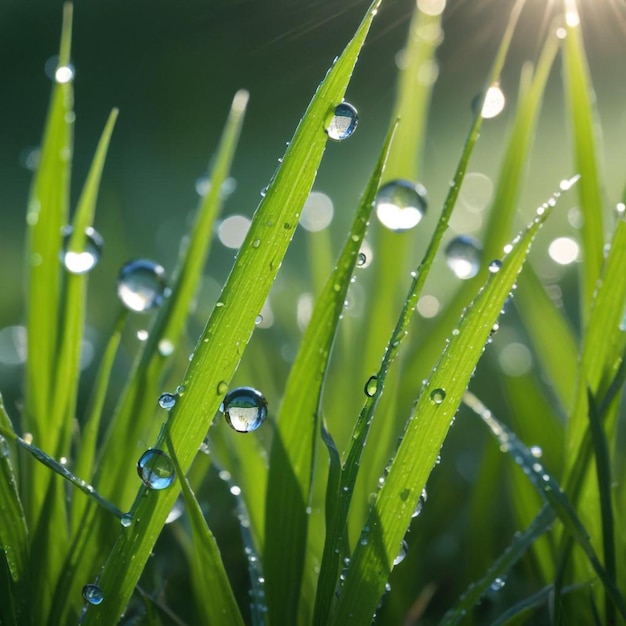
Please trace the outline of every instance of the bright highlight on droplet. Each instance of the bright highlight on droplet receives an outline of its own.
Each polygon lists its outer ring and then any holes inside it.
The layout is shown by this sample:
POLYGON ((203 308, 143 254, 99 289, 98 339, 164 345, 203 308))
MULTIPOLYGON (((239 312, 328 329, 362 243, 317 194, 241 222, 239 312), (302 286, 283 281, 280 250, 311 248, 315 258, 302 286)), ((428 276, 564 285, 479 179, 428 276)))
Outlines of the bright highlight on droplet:
POLYGON ((221 243, 226 247, 233 249, 239 249, 244 241, 250 226, 251 222, 247 217, 239 215, 233 215, 223 220, 218 227, 218 237, 221 243))
POLYGON ((120 271, 117 284, 117 293, 123 304, 129 309, 136 312, 145 312, 158 307, 162 304, 167 294, 167 288, 164 268, 151 260, 138 259, 125 264, 120 271))
POLYGON ((466 280, 476 276, 480 268, 482 249, 480 243, 472 237, 466 235, 462 235, 451 240, 448 244, 445 250, 446 262, 448 266, 459 279, 466 280))
POLYGON ((561 265, 569 265, 577 260, 579 253, 579 245, 574 239, 567 237, 561 237, 556 239, 549 245, 548 252, 553 261, 561 265))
POLYGON ((353 134, 358 124, 358 112, 354 106, 346 102, 342 102, 330 113, 326 120, 325 130, 329 138, 336 141, 343 141, 353 134))
POLYGON ((334 212, 333 202, 330 197, 321 192, 314 191, 310 193, 303 207, 299 224, 306 230, 310 232, 317 232, 323 230, 329 226, 332 220, 334 212))
POLYGON ((497 85, 492 85, 487 91, 481 112, 481 116, 486 119, 490 119, 495 117, 501 113, 505 107, 506 101, 504 94, 500 87, 497 85))
POLYGON ((403 232, 414 228, 422 219, 427 208, 426 195, 426 189, 420 184, 416 184, 406 180, 395 180, 387 183, 380 188, 375 200, 376 214, 380 222, 387 228, 396 232, 403 232))
POLYGON ((98 585, 94 584, 88 584, 83 587, 82 591, 82 595, 85 600, 90 604, 94 605, 98 605, 102 603, 104 596, 102 590, 98 585))
POLYGON ((65 65, 57 68, 54 75, 57 83, 63 84, 68 83, 72 81, 74 77, 74 68, 70 65, 65 65))
POLYGON ((220 408, 224 414, 227 422, 232 428, 238 432, 244 433, 253 431, 260 427, 268 415, 267 402, 262 393, 251 387, 238 387, 228 392, 225 396, 220 408))
POLYGON ((420 315, 425 318, 431 318, 437 315, 440 308, 440 302, 435 296, 431 295, 423 295, 419 300, 416 307, 417 310, 420 315))
POLYGON ((73 230, 72 226, 67 226, 62 229, 63 243, 63 248, 61 254, 62 261, 67 271, 73 274, 83 274, 92 270, 98 263, 101 256, 104 243, 103 239, 100 234, 91 227, 87 227, 85 231, 85 237, 82 251, 70 251, 70 246, 73 230))
POLYGON ((446 4, 446 0, 417 0, 417 6, 420 11, 425 14, 431 16, 436 16, 440 15, 444 11, 446 4))
POLYGON ((161 450, 152 448, 144 452, 137 463, 137 471, 139 476, 146 487, 153 490, 162 490, 167 488, 174 482, 175 476, 175 472, 173 464, 170 458, 161 450))

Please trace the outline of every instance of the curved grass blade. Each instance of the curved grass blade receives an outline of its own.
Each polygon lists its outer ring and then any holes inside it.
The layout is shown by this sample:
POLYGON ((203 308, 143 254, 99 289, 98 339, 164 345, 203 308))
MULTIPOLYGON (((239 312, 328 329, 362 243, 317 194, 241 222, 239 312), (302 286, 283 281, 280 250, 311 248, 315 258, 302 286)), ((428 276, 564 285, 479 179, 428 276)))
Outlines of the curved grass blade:
POLYGON ((13 437, 7 435, 14 434, 11 422, 4 408, 2 399, 0 395, 0 422, 3 433, 0 437, 0 549, 3 553, 0 557, 0 587, 3 591, 3 600, 0 604, 0 623, 13 624, 30 624, 31 620, 28 598, 29 590, 28 574, 29 552, 29 539, 24 512, 19 494, 8 441, 15 441, 13 437))
POLYGON ((466 392, 464 401, 484 422, 498 440, 502 449, 510 454, 522 468, 533 485, 548 503, 563 525, 568 534, 580 545, 591 565, 603 584, 605 590, 622 615, 626 620, 626 602, 620 591, 605 569, 600 563, 591 544, 589 535, 569 501, 567 497, 558 484, 532 454, 507 427, 496 419, 493 415, 473 394, 466 392))
MULTIPOLYGON (((291 240, 299 214, 309 193, 326 144, 324 129, 328 117, 342 99, 361 48, 381 0, 376 0, 370 7, 355 36, 335 63, 319 87, 298 127, 281 164, 256 212, 246 238, 218 302, 199 341, 183 382, 186 390, 170 413, 167 424, 183 471, 187 470, 206 432, 255 326, 255 320, 264 303, 291 240)), ((149 494, 141 487, 131 513, 143 521, 133 525, 121 533, 105 565, 99 580, 107 601, 98 606, 88 606, 84 625, 109 623, 117 618, 127 602, 131 591, 136 583, 177 494, 175 490, 149 494)), ((161 434, 157 448, 163 440, 161 434)))
POLYGON ((374 200, 396 128, 397 121, 389 131, 374 170, 362 198, 351 229, 334 270, 329 277, 315 306, 287 382, 277 421, 277 427, 271 449, 266 508, 264 558, 269 616, 271 623, 296 623, 296 618, 307 543, 308 512, 313 471, 313 463, 318 433, 318 417, 323 385, 334 340, 352 276, 367 227, 374 200))
MULTIPOLYGON (((55 432, 57 439, 51 442, 52 448, 58 456, 69 454, 71 430, 75 413, 80 371, 80 349, 84 326, 85 308, 85 298, 88 274, 77 274, 66 272, 63 296, 60 304, 61 320, 58 355, 55 360, 55 374, 53 401, 49 415, 49 428, 55 432)), ((73 230, 68 243, 67 252, 79 254, 85 250, 86 230, 93 222, 101 176, 111 136, 118 112, 115 108, 111 113, 103 131, 78 203, 72 226, 73 230)))
MULTIPOLYGON (((607 439, 603 428, 602 417, 597 408, 595 400, 590 390, 588 390, 589 420, 591 436, 594 452, 601 515, 604 565, 608 576, 616 585, 616 574, 617 570, 616 563, 615 527, 614 521, 611 490, 612 480, 611 475, 610 458, 607 439)), ((605 591, 606 622, 610 624, 616 623, 615 609, 609 595, 605 591)))
POLYGON ((579 16, 575 0, 564 0, 567 32, 563 45, 565 90, 567 97, 567 108, 571 119, 576 165, 576 170, 581 176, 579 191, 580 205, 583 216, 583 226, 581 230, 582 255, 585 261, 581 266, 581 298, 580 302, 582 325, 585 329, 596 287, 596 283, 602 270, 604 241, 603 230, 601 187, 596 147, 599 125, 595 123, 593 102, 594 96, 585 55, 579 16))
POLYGON ((516 535, 510 546, 497 559, 481 579, 472 584, 460 598, 453 608, 448 611, 440 622, 440 626, 453 626, 461 622, 480 601, 484 594, 487 593, 497 579, 503 580, 516 563, 521 559, 533 543, 551 527, 556 517, 555 512, 546 504, 525 531, 516 535))
POLYGON ((518 239, 503 262, 491 267, 497 270, 479 293, 465 315, 429 379, 423 386, 396 453, 392 460, 387 478, 378 493, 352 557, 342 593, 334 615, 333 624, 370 622, 382 594, 394 561, 411 518, 472 374, 488 340, 491 331, 522 267, 533 239, 549 212, 541 210, 533 222, 518 239))
MULTIPOLYGON (((28 206, 27 220, 28 226, 27 266, 28 270, 27 305, 27 355, 25 377, 25 404, 23 429, 31 433, 40 446, 53 452, 58 435, 57 430, 46 426, 54 395, 55 365, 59 339, 61 276, 59 257, 61 249, 61 228, 68 223, 70 168, 72 150, 71 118, 73 102, 72 83, 55 81, 41 148, 41 160, 32 185, 28 206)), ((48 473, 36 465, 32 469, 32 475, 26 478, 28 499, 24 502, 28 521, 33 529, 37 523, 47 491, 48 473)), ((70 58, 72 13, 72 5, 65 4, 58 66, 68 65, 70 58)))
POLYGON ((193 572, 192 581, 197 586, 201 585, 205 590, 204 594, 198 587, 195 594, 197 602, 202 602, 198 615, 200 619, 199 625, 243 626, 243 621, 224 567, 216 541, 204 518, 201 508, 184 473, 181 468, 171 440, 167 437, 168 449, 181 486, 187 512, 191 526, 193 547, 190 554, 193 572), (207 589, 212 591, 206 594, 207 589))

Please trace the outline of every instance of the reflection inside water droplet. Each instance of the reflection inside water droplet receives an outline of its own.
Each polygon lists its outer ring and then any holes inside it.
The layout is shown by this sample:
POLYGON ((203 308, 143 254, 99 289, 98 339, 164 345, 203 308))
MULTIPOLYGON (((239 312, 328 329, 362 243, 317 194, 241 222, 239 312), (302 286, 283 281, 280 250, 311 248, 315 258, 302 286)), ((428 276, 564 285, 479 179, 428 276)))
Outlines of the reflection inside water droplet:
POLYGON ((158 307, 162 304, 166 296, 167 291, 165 271, 161 265, 149 260, 140 259, 131 261, 122 267, 117 281, 117 293, 123 304, 129 309, 136 312, 145 312, 158 307))
POLYGON ((89 603, 93 605, 97 605, 101 604, 104 598, 102 590, 98 585, 94 584, 88 584, 83 587, 82 591, 82 595, 85 600, 89 603))
POLYGON ((337 141, 343 141, 353 134, 358 124, 358 112, 354 106, 346 102, 341 102, 329 115, 326 121, 325 130, 330 139, 337 141))
POLYGON ((493 274, 499 272, 502 266, 502 262, 498 259, 494 259, 489 263, 488 268, 489 272, 493 274))
POLYGON ((395 180, 387 183, 380 188, 375 199, 376 214, 380 222, 389 229, 395 232, 402 232, 414 228, 421 220, 427 208, 426 189, 420 184, 415 184, 406 180, 395 180))
POLYGON ((102 252, 104 242, 102 237, 91 227, 86 228, 85 233, 85 238, 80 251, 71 251, 70 246, 73 230, 72 226, 67 226, 62 229, 63 244, 62 245, 61 259, 67 271, 74 274, 80 274, 87 273, 95 267, 100 259, 102 252))
POLYGON ((402 540, 401 546, 397 556, 394 558, 393 565, 395 566, 401 563, 406 557, 408 549, 408 546, 405 540, 402 540))
POLYGON ((367 381, 364 387, 364 392, 368 397, 372 397, 376 394, 378 387, 378 378, 376 375, 372 375, 367 381))
POLYGON ((451 240, 448 244, 445 250, 446 260, 448 266, 459 279, 466 280, 476 276, 480 268, 481 252, 481 247, 479 242, 472 237, 465 235, 461 235, 451 240))
POLYGON ((238 387, 226 394, 222 403, 221 409, 225 416, 227 422, 232 428, 238 432, 250 432, 255 430, 260 427, 267 417, 267 402, 262 393, 252 387, 238 387))
POLYGON ((430 394, 430 399, 433 405, 439 405, 445 400, 446 394, 444 390, 440 388, 435 388, 430 394))
POLYGON ((173 394, 165 392, 167 393, 162 393, 158 400, 158 403, 161 408, 168 410, 172 409, 176 403, 176 396, 173 394))
POLYGON ((175 472, 173 464, 171 460, 163 451, 156 449, 150 449, 143 453, 138 461, 137 466, 138 474, 145 486, 154 490, 161 490, 167 488, 174 482, 175 476, 175 472))

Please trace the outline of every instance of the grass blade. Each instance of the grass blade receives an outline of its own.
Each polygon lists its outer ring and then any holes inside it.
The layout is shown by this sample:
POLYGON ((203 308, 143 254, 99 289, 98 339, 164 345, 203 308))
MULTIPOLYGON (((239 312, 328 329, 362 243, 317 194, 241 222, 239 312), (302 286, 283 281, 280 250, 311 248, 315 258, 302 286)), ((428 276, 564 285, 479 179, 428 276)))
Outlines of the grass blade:
POLYGON ((504 553, 495 561, 486 573, 479 581, 472 583, 453 608, 448 611, 440 623, 440 626, 453 626, 461 622, 480 601, 483 595, 487 593, 496 579, 503 580, 516 563, 521 559, 533 543, 550 528, 556 518, 554 511, 547 504, 541 510, 530 525, 521 533, 517 534, 514 540, 504 553))
MULTIPOLYGON (((335 63, 318 89, 299 125, 279 168, 256 212, 247 236, 218 302, 199 341, 183 382, 186 391, 169 414, 168 427, 183 471, 187 470, 221 401, 227 383, 231 378, 255 326, 255 320, 264 303, 292 237, 299 214, 309 193, 326 144, 324 126, 328 117, 342 99, 358 55, 380 2, 376 0, 369 9, 355 36, 335 63)), ((141 519, 143 524, 135 524, 121 533, 104 567, 99 581, 107 600, 102 605, 87 607, 85 625, 108 623, 116 619, 126 604, 177 494, 175 489, 159 493, 146 493, 145 488, 140 488, 132 514, 141 519)))
POLYGON ((277 429, 272 444, 267 492, 264 557, 269 618, 272 623, 295 623, 297 614, 307 541, 308 512, 315 449, 318 433, 318 417, 324 379, 338 325, 369 219, 396 127, 396 121, 388 133, 376 165, 362 198, 351 229, 334 270, 328 279, 316 304, 288 379, 278 417, 277 429))
POLYGON ((168 447, 181 487, 186 509, 191 526, 193 547, 190 554, 193 573, 192 580, 198 587, 195 594, 196 600, 202 603, 198 614, 201 624, 205 625, 218 624, 225 626, 243 626, 243 621, 224 567, 216 541, 204 518, 202 510, 179 463, 173 446, 168 436, 168 447), (203 592, 200 588, 212 590, 210 594, 203 592))
POLYGON ((517 277, 536 233, 547 216, 546 210, 540 214, 520 237, 497 273, 493 274, 465 315, 427 383, 423 386, 412 416, 408 421, 404 435, 390 466, 389 473, 376 498, 361 536, 354 552, 332 624, 369 622, 372 618, 411 518, 472 374, 488 340, 490 332, 517 277))

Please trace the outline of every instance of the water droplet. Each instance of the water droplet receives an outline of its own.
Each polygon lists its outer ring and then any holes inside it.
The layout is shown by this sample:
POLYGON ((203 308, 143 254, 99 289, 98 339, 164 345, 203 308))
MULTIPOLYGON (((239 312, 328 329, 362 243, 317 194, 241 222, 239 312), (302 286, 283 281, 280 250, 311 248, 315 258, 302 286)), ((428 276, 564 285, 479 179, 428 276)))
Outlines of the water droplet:
POLYGON ((137 468, 138 474, 145 486, 150 489, 159 490, 167 488, 174 482, 175 476, 174 466, 170 458, 161 450, 152 448, 144 452, 137 463, 137 468))
POLYGON ((427 492, 425 487, 421 493, 414 511, 412 514, 412 519, 417 517, 421 514, 424 505, 427 499, 427 492))
POLYGON ((69 251, 69 247, 73 229, 70 225, 62 228, 63 244, 61 255, 61 259, 67 271, 74 274, 83 274, 88 272, 96 266, 101 256, 104 242, 100 234, 91 227, 86 228, 83 247, 83 251, 69 251))
POLYGON ((368 397, 372 397, 376 394, 378 386, 378 378, 376 375, 372 375, 367 381, 364 387, 364 392, 368 397))
POLYGON ((367 261, 367 257, 365 253, 361 252, 358 254, 357 261, 357 266, 359 267, 363 267, 366 265, 367 261))
POLYGON ((505 580, 499 577, 495 579, 494 580, 490 587, 492 591, 498 591, 502 589, 505 585, 505 580))
POLYGON ((481 253, 481 246, 479 242, 472 237, 465 235, 461 235, 451 240, 448 244, 445 250, 446 260, 447 264, 457 277, 464 280, 474 277, 478 272, 480 267, 481 253))
POLYGON ((260 313, 255 319, 255 325, 260 325, 263 321, 263 317, 260 313))
POLYGON ((497 83, 488 88, 486 94, 483 99, 483 93, 476 96, 472 102, 472 108, 475 113, 479 107, 482 107, 480 113, 484 119, 490 119, 499 115, 504 109, 506 103, 506 99, 502 90, 497 83))
POLYGON ((406 180, 395 180, 387 183, 380 188, 375 199, 376 214, 380 222, 389 229, 395 232, 402 232, 412 229, 421 221, 427 208, 426 189, 420 184, 415 184, 406 180))
POLYGON ((395 566, 402 562, 405 558, 408 550, 408 546, 405 540, 403 540, 401 544, 401 546, 397 556, 394 558, 393 565, 395 566))
POLYGON ((128 513, 125 513, 120 519, 120 523, 124 528, 128 528, 132 525, 133 519, 132 514, 128 513))
POLYGON ((158 403, 161 408, 168 410, 172 409, 176 403, 176 396, 173 394, 165 392, 167 393, 162 393, 158 400, 158 403))
POLYGON ((220 381, 217 386, 217 394, 220 395, 224 395, 229 387, 225 381, 220 381))
POLYGON ((256 430, 265 420, 267 416, 267 402, 264 396, 256 389, 249 387, 239 387, 230 391, 224 398, 221 408, 229 425, 235 430, 239 432, 250 432, 256 430))
POLYGON ((44 71, 49 78, 60 84, 71 82, 73 80, 75 73, 75 69, 73 64, 69 63, 66 65, 59 65, 59 55, 54 55, 47 60, 44 66, 44 71))
POLYGON ((502 262, 498 259, 494 259, 489 263, 488 268, 489 272, 493 274, 499 272, 502 266, 502 262))
POLYGON ((186 389, 185 385, 180 385, 176 387, 176 392, 178 396, 183 396, 186 391, 186 389))
POLYGON ((88 584, 83 587, 82 591, 82 595, 85 600, 89 603, 93 605, 97 605, 101 604, 104 598, 102 590, 98 585, 94 584, 88 584))
POLYGON ((532 456, 536 458, 541 458, 543 453, 542 448, 538 446, 534 445, 529 450, 532 456))
POLYGON ((166 284, 165 271, 161 265, 149 260, 140 259, 131 261, 122 267, 117 281, 117 293, 123 304, 129 309, 136 312, 146 312, 161 305, 166 295, 166 284))
POLYGON ((325 130, 330 139, 337 141, 343 141, 353 134, 358 124, 358 113, 355 107, 346 102, 342 102, 327 116, 325 130))
POLYGON ((446 396, 445 390, 439 388, 435 388, 430 394, 430 399, 433 405, 440 405, 444 400, 446 396))
POLYGON ((171 355, 174 351, 174 345, 172 341, 168 339, 161 339, 158 343, 158 351, 160 355, 165 357, 171 355))
POLYGON ((139 329, 136 334, 139 341, 145 341, 148 339, 149 335, 148 331, 145 329, 139 329))

